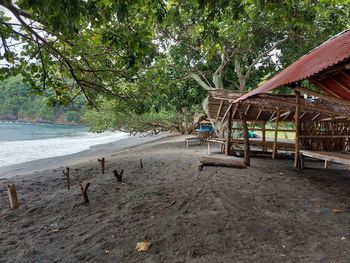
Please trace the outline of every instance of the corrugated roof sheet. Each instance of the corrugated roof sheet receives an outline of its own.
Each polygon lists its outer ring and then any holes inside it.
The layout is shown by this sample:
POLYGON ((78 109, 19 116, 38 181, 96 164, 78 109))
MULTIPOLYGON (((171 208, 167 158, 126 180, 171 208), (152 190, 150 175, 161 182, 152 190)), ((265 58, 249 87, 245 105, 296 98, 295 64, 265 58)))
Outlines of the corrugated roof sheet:
MULTIPOLYGON (((350 29, 342 32, 308 53, 292 64, 268 81, 257 88, 236 99, 236 102, 243 100, 257 94, 265 93, 273 89, 289 84, 301 81, 301 80, 308 79, 341 63, 350 58, 350 29)), ((346 85, 350 82, 350 76, 349 71, 346 70, 341 72, 339 76, 343 76, 339 84, 335 75, 335 82, 332 76, 333 81, 326 78, 325 80, 315 83, 319 88, 323 90, 328 94, 350 100, 350 86, 346 85), (346 82, 344 84, 344 78, 346 82)))

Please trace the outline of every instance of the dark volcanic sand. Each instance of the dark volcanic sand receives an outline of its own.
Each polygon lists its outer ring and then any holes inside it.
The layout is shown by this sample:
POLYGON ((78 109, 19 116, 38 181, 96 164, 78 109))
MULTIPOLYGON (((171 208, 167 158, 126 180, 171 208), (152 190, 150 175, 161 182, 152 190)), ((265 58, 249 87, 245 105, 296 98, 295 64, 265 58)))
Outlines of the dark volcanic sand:
POLYGON ((106 158, 106 175, 100 175, 97 160, 72 167, 74 186, 68 192, 60 169, 38 172, 30 176, 20 176, 0 180, 3 189, 6 183, 16 183, 21 207, 13 212, 8 207, 6 193, 2 189, 0 197, 0 262, 286 262, 350 262, 350 175, 342 166, 333 166, 328 170, 323 170, 321 162, 305 162, 314 169, 295 170, 290 159, 253 158, 251 162, 252 166, 244 170, 216 167, 204 167, 202 172, 198 172, 198 158, 206 154, 206 145, 184 148, 183 136, 164 139, 124 151, 106 158), (80 189, 76 185, 77 177, 92 183, 88 191, 90 202, 89 206, 81 205, 80 189), (149 239, 152 245, 149 251, 142 253, 135 252, 136 242, 149 239), (110 171, 124 168, 124 183, 117 183, 110 171), (144 168, 139 169, 139 158, 143 158, 144 168), (340 209, 342 213, 334 213, 332 209, 340 209), (56 228, 60 230, 56 233, 52 232, 56 228))

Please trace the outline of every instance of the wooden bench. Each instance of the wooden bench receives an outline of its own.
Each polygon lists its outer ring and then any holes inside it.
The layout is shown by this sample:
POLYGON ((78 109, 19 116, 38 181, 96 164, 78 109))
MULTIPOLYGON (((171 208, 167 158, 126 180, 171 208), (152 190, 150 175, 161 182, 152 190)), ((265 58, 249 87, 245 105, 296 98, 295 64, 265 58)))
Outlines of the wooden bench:
MULTIPOLYGON (((272 141, 264 141, 253 139, 249 139, 249 144, 250 146, 263 149, 263 151, 267 151, 268 149, 273 151, 274 146, 274 142, 272 141)), ((287 142, 277 142, 276 147, 277 152, 279 150, 294 151, 295 147, 295 143, 287 142)), ((208 151, 209 155, 211 154, 211 150, 210 143, 212 142, 217 143, 221 144, 220 145, 221 152, 223 152, 225 147, 226 141, 225 139, 211 138, 213 139, 208 139, 208 151)), ((244 143, 242 139, 231 139, 231 143, 237 148, 242 151, 244 149, 240 146, 244 144, 244 143)))
POLYGON ((301 168, 304 168, 304 156, 326 161, 325 162, 323 167, 328 168, 329 164, 329 162, 333 162, 343 164, 347 166, 348 167, 350 167, 350 153, 338 152, 315 151, 306 150, 300 150, 300 160, 301 168))
POLYGON ((188 138, 185 138, 185 143, 186 147, 188 147, 192 145, 200 145, 202 144, 204 139, 199 137, 192 137, 188 138))

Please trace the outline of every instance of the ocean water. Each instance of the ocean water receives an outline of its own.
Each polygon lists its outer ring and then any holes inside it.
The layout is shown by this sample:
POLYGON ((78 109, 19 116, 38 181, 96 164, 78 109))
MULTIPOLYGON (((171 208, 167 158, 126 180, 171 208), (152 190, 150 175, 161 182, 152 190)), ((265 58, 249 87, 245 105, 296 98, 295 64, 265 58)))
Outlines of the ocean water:
POLYGON ((45 124, 31 124, 4 122, 0 122, 0 167, 41 159, 72 154, 87 150, 93 146, 112 142, 129 137, 126 133, 121 132, 89 133, 86 127, 45 124))

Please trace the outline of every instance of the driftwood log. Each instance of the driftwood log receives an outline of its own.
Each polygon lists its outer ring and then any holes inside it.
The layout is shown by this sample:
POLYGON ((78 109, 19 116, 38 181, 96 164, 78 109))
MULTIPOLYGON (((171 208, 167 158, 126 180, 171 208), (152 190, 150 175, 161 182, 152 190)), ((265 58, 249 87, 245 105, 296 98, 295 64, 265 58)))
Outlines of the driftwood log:
POLYGON ((105 170, 105 158, 104 157, 100 159, 98 159, 98 161, 101 165, 101 174, 104 174, 105 170))
POLYGON ((66 167, 66 171, 62 170, 62 174, 66 177, 67 183, 67 188, 69 191, 70 187, 70 171, 69 167, 66 167))
POLYGON ((90 183, 86 183, 84 187, 83 184, 80 184, 80 187, 84 201, 85 204, 89 203, 88 194, 87 196, 87 191, 90 185, 90 183))
POLYGON ((117 180, 118 182, 122 182, 122 178, 124 171, 124 169, 121 170, 119 174, 118 172, 115 168, 115 170, 113 170, 113 174, 117 180))
POLYGON ((143 166, 143 161, 141 157, 140 159, 140 167, 142 170, 143 166))
POLYGON ((10 204, 11 209, 17 209, 19 206, 17 195, 16 189, 15 185, 8 185, 7 187, 8 193, 10 204))
POLYGON ((200 172, 203 168, 203 166, 220 166, 236 168, 241 168, 239 169, 247 168, 247 165, 243 162, 239 160, 235 160, 223 159, 208 157, 202 157, 200 160, 199 168, 200 172))

